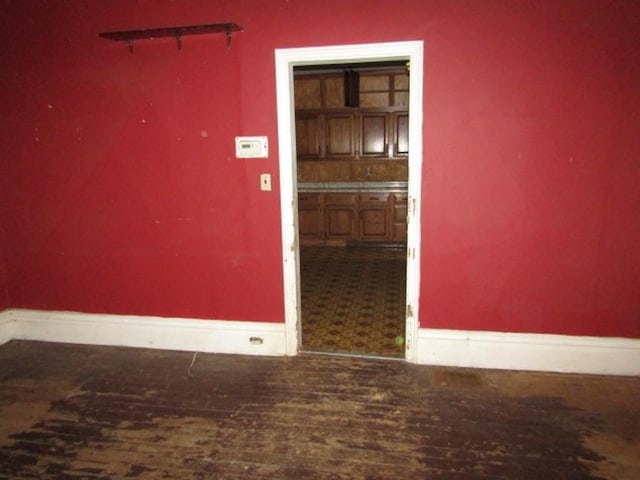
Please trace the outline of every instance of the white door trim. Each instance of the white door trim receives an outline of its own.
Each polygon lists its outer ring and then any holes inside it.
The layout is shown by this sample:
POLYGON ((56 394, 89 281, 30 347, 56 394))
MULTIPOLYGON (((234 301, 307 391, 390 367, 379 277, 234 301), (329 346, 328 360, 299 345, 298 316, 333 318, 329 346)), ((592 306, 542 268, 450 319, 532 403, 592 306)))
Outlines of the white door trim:
POLYGON ((405 342, 405 359, 410 362, 417 362, 417 346, 420 273, 420 204, 422 161, 423 41, 400 42, 280 49, 275 50, 277 109, 281 208, 283 270, 286 343, 287 355, 294 355, 298 353, 300 342, 300 285, 297 207, 297 177, 295 157, 295 123, 293 99, 293 66, 402 60, 410 61, 408 192, 409 203, 407 241, 407 308, 405 342))

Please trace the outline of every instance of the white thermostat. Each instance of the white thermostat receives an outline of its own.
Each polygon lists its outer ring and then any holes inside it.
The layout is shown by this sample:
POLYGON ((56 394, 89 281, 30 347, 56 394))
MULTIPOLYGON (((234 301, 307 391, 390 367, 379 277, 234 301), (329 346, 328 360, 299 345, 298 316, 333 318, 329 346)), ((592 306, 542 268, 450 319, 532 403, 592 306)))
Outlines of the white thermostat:
POLYGON ((235 137, 235 142, 236 158, 268 158, 268 140, 266 136, 252 136, 250 137, 235 137))

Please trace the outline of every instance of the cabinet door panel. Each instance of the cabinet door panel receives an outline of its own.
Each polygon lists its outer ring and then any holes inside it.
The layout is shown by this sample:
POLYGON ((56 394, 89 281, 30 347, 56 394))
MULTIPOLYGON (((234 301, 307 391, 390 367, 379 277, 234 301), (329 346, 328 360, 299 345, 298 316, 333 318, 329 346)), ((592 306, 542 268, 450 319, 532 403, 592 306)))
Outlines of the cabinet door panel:
POLYGON ((388 92, 390 87, 389 78, 389 74, 373 74, 375 75, 367 74, 360 74, 360 92, 372 92, 379 91, 388 92))
POLYGON ((359 103, 361 107, 388 107, 389 105, 390 76, 386 74, 377 75, 365 74, 360 74, 360 92, 359 103))
POLYGON ((321 117, 318 115, 308 115, 298 114, 295 121, 296 139, 296 152, 298 158, 311 157, 318 157, 322 156, 320 133, 321 131, 321 117))
POLYGON ((354 156, 354 118, 353 114, 328 114, 325 121, 326 125, 325 134, 326 132, 326 157, 350 157, 354 156))
POLYGON ((299 77, 294 79, 294 93, 295 109, 317 109, 322 107, 321 86, 321 81, 320 77, 299 77))
POLYGON ((393 105, 397 107, 408 107, 409 103, 409 75, 405 73, 406 74, 397 74, 393 76, 394 85, 393 100, 393 105))
POLYGON ((394 117, 395 143, 394 148, 394 156, 404 156, 408 155, 409 143, 408 126, 409 126, 407 113, 396 113, 394 117))
POLYGON ((409 91, 409 73, 403 73, 401 74, 396 74, 393 76, 394 80, 394 91, 409 91))
POLYGON ((407 242, 407 223, 393 223, 392 241, 397 242, 407 242))
POLYGON ((345 85, 343 76, 325 77, 324 88, 324 108, 343 108, 345 105, 345 85))
POLYGON ((387 107, 389 104, 389 94, 386 92, 374 92, 370 93, 366 92, 362 93, 361 91, 360 96, 360 107, 387 107))
POLYGON ((323 218, 323 211, 322 207, 321 194, 315 193, 300 193, 298 196, 298 221, 299 235, 301 239, 307 239, 322 240, 324 223, 323 218))
POLYGON ((322 210, 319 208, 300 208, 298 212, 299 234, 301 238, 310 239, 316 239, 321 240, 323 236, 323 219, 322 210))
POLYGON ((363 240, 385 240, 389 238, 389 218, 388 213, 389 211, 387 207, 377 207, 361 206, 359 214, 360 224, 360 238, 363 240))
POLYGON ((326 211, 326 225, 325 229, 326 233, 326 238, 331 239, 351 239, 356 237, 355 218, 355 208, 351 207, 327 206, 326 211))
POLYGON ((388 141, 387 114, 383 113, 367 113, 361 115, 361 139, 360 152, 361 156, 377 156, 375 157, 387 156, 388 152, 388 141))
POLYGON ((395 194, 393 200, 393 222, 392 241, 407 241, 407 224, 408 202, 408 198, 406 194, 395 194))
POLYGON ((408 107, 409 105, 409 92, 394 92, 393 97, 393 105, 399 107, 408 107))

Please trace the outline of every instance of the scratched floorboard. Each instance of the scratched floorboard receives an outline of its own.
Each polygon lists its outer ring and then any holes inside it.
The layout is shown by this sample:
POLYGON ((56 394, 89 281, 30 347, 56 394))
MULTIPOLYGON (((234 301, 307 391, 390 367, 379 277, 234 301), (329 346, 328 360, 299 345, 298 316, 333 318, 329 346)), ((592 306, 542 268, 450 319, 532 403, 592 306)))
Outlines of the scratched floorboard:
POLYGON ((187 375, 193 356, 189 353, 22 342, 12 342, 0 348, 0 479, 109 479, 113 478, 254 479, 557 479, 636 478, 640 467, 639 411, 640 379, 461 370, 410 365, 400 361, 318 356, 275 358, 199 354, 187 375))

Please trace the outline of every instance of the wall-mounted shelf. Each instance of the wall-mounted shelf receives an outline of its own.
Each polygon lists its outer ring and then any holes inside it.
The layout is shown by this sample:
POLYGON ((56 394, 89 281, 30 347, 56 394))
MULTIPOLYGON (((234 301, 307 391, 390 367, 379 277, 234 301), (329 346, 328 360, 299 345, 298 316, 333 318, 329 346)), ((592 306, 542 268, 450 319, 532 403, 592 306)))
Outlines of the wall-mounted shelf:
POLYGON ((185 26, 166 27, 136 30, 108 32, 103 32, 99 34, 100 37, 116 41, 126 41, 129 46, 130 53, 133 53, 133 48, 134 40, 149 39, 164 37, 175 37, 177 42, 177 48, 181 50, 182 44, 182 37, 186 35, 197 35, 217 33, 225 33, 227 38, 227 47, 231 46, 231 37, 233 32, 239 32, 244 31, 242 27, 234 23, 220 23, 218 24, 212 24, 185 26))

